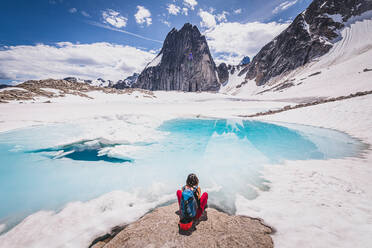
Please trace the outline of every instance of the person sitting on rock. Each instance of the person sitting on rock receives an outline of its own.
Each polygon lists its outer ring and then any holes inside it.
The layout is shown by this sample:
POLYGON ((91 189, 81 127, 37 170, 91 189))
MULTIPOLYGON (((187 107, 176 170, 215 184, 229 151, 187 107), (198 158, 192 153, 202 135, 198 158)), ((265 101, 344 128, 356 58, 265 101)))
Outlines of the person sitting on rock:
POLYGON ((199 219, 203 213, 205 208, 207 204, 208 197, 208 193, 204 192, 201 196, 201 189, 198 185, 199 181, 198 177, 193 173, 188 175, 186 182, 186 185, 182 187, 182 190, 178 190, 177 193, 178 202, 180 207, 180 222, 179 224, 181 229, 186 230, 190 229, 193 223, 193 219, 199 219))

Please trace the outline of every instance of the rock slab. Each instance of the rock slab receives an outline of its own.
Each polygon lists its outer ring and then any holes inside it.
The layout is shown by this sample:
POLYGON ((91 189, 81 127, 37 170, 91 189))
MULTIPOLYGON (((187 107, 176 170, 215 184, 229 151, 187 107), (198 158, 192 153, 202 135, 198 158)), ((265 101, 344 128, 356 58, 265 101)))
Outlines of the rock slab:
POLYGON ((158 208, 143 217, 139 220, 127 226, 111 240, 107 243, 101 242, 95 243, 94 248, 102 247, 106 248, 137 247, 233 247, 245 247, 266 248, 273 247, 273 242, 269 234, 272 233, 272 229, 262 224, 260 220, 242 216, 231 216, 213 209, 207 209, 205 213, 192 231, 185 232, 179 229, 178 225, 179 217, 177 213, 178 209, 177 203, 164 207, 158 208))

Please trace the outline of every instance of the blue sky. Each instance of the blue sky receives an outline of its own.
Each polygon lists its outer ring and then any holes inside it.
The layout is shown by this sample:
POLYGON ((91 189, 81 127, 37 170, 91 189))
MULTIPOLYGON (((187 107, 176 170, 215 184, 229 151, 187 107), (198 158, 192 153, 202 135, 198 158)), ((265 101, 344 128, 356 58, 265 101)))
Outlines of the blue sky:
POLYGON ((310 4, 311 0, 165 0, 158 1, 94 0, 3 0, 0 3, 0 83, 47 77, 79 76, 92 79, 101 76, 110 77, 115 80, 125 77, 135 71, 140 72, 141 68, 153 58, 159 50, 166 35, 172 27, 181 28, 186 21, 198 26, 202 33, 205 34, 216 62, 226 61, 234 64, 244 55, 254 56, 257 51, 288 25, 288 22, 301 12, 310 4), (102 66, 110 66, 109 56, 114 57, 111 67, 101 71, 95 69, 102 62, 102 66), (54 64, 54 69, 43 68, 45 64, 54 64), (51 60, 47 58, 62 55, 60 60, 51 60), (230 40, 234 40, 236 44, 225 46, 230 40), (115 57, 115 48, 123 58, 115 57), (33 69, 32 64, 38 65, 33 69))

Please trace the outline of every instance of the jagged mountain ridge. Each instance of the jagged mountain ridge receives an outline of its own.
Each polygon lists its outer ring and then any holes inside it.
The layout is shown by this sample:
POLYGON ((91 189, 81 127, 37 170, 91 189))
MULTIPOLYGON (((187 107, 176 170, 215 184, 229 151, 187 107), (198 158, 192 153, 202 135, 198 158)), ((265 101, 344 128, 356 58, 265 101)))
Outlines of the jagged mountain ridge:
POLYGON ((84 83, 88 84, 92 86, 103 87, 122 89, 130 88, 131 87, 133 83, 135 83, 139 75, 138 73, 135 73, 131 76, 129 76, 123 80, 119 80, 115 82, 111 80, 107 80, 100 78, 99 78, 95 80, 87 80, 79 78, 73 77, 67 77, 62 80, 64 80, 73 83, 84 83))
POLYGON ((179 31, 174 28, 167 35, 162 48, 160 52, 154 60, 145 67, 133 87, 151 90, 172 90, 193 92, 200 91, 217 91, 220 87, 220 82, 217 75, 217 68, 211 55, 205 36, 202 35, 196 26, 186 23, 179 31))
POLYGON ((118 89, 122 89, 129 88, 136 82, 139 76, 139 74, 138 73, 134 73, 133 75, 126 78, 127 79, 117 81, 116 83, 110 86, 110 87, 118 89))
POLYGON ((100 78, 93 80, 87 80, 79 78, 73 77, 67 77, 62 80, 64 80, 73 83, 86 83, 92 86, 103 87, 110 87, 113 83, 113 81, 109 80, 107 80, 100 78))
POLYGON ((372 0, 348 0, 344 1, 330 0, 314 0, 304 12, 298 15, 289 27, 280 34, 272 41, 263 47, 260 51, 240 74, 245 74, 245 80, 255 80, 257 86, 265 84, 271 79, 282 74, 295 69, 327 53, 332 47, 334 42, 339 36, 339 30, 345 26, 344 22, 348 20, 350 17, 360 15, 365 12, 372 9, 372 0))

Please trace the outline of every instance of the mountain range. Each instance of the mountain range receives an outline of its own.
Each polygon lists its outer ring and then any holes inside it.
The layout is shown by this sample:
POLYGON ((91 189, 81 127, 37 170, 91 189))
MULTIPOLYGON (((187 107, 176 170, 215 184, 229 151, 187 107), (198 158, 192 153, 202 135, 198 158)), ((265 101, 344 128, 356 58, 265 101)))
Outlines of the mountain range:
POLYGON ((329 52, 336 42, 341 39, 341 31, 348 25, 348 21, 367 12, 372 10, 372 0, 350 0, 346 1, 328 0, 314 0, 305 11, 299 14, 287 28, 270 42, 263 47, 251 61, 249 57, 245 57, 238 66, 227 65, 223 62, 217 67, 210 53, 206 39, 199 31, 197 27, 187 23, 180 30, 172 29, 166 38, 160 52, 152 62, 148 64, 132 87, 154 90, 204 91, 217 91, 222 87, 229 84, 229 78, 237 71, 240 77, 241 83, 235 86, 240 87, 253 80, 257 86, 262 86, 277 78, 318 59, 329 52))
MULTIPOLYGON (((221 90, 226 92, 226 84, 229 89, 239 89, 248 83, 250 84, 254 82, 256 86, 262 86, 269 85, 301 67, 318 60, 324 55, 329 53, 336 43, 342 39, 340 32, 359 16, 367 14, 372 10, 372 0, 350 0, 346 1, 328 0, 314 0, 305 11, 299 14, 287 28, 270 42, 263 47, 252 60, 246 55, 238 65, 229 65, 222 63, 217 66, 212 57, 205 37, 200 32, 196 26, 187 23, 179 30, 173 28, 166 37, 160 52, 143 70, 140 74, 136 73, 125 79, 116 82, 99 78, 95 80, 85 80, 69 77, 64 79, 71 82, 84 82, 93 86, 110 87, 118 89, 133 88, 140 88, 149 90, 182 91, 194 92, 199 91, 207 91, 216 92, 221 90)), ((282 82, 277 89, 293 86, 295 83, 282 82)))

